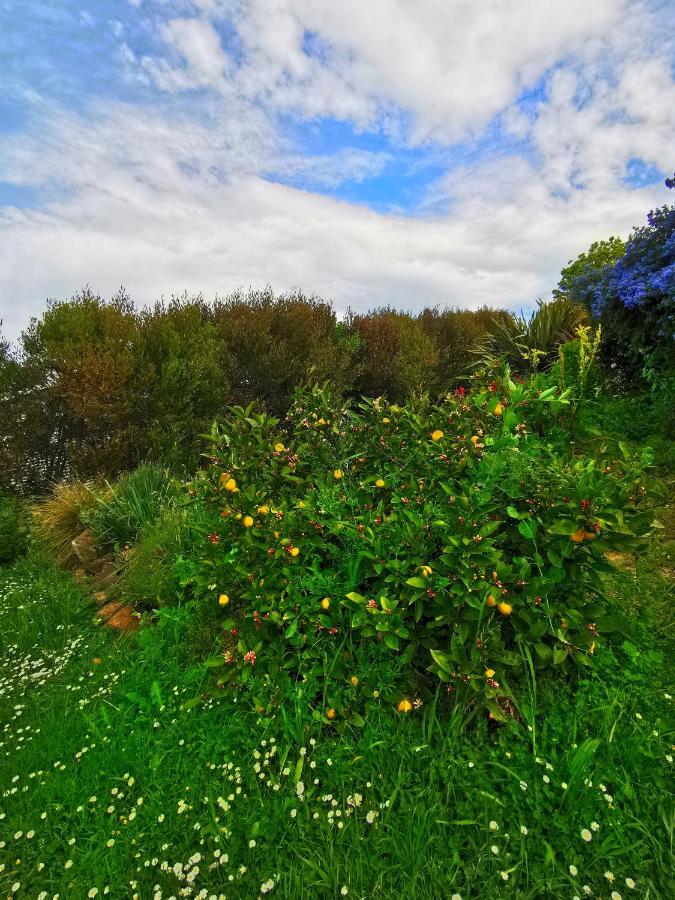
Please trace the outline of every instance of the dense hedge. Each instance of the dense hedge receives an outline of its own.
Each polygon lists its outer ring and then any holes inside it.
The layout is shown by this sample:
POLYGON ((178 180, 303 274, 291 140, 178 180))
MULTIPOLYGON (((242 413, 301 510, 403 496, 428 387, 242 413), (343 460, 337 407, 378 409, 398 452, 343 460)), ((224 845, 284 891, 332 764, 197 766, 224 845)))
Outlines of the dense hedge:
POLYGON ((67 302, 52 303, 39 320, 33 320, 20 338, 18 352, 12 356, 6 344, 0 344, 0 483, 13 489, 38 491, 66 477, 113 476, 146 460, 160 461, 176 469, 192 470, 198 461, 202 434, 230 403, 246 404, 255 399, 274 414, 286 413, 297 385, 329 379, 339 393, 379 395, 401 400, 421 387, 437 394, 453 385, 472 368, 472 342, 489 328, 494 318, 508 317, 508 313, 483 309, 474 312, 426 309, 419 317, 387 309, 348 317, 340 323, 330 303, 298 293, 276 297, 269 291, 240 294, 210 304, 198 298, 176 298, 141 311, 122 293, 108 302, 86 290, 67 302))

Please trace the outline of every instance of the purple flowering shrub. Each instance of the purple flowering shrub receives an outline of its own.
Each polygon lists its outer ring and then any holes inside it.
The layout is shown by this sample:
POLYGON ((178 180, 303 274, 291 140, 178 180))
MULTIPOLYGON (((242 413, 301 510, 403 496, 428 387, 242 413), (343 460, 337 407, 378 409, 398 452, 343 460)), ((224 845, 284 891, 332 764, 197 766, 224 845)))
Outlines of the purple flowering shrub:
POLYGON ((558 291, 585 305, 602 326, 604 360, 633 382, 639 381, 647 370, 660 373, 673 368, 675 340, 675 206, 664 206, 648 213, 647 225, 635 228, 625 245, 625 251, 612 261, 594 265, 590 254, 583 255, 563 272, 558 291))

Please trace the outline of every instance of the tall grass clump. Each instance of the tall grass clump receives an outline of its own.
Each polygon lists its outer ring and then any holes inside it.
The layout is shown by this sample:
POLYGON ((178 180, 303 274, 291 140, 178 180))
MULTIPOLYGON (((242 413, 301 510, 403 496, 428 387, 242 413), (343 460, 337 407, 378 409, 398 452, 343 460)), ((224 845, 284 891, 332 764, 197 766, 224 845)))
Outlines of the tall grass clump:
POLYGON ((93 508, 97 501, 97 495, 92 485, 79 480, 56 485, 50 495, 33 506, 32 511, 35 534, 38 545, 55 557, 59 564, 68 568, 77 566, 78 558, 72 545, 73 540, 82 532, 85 526, 84 516, 93 508))
POLYGON ((134 543, 142 532, 157 522, 164 507, 169 503, 173 490, 169 475, 161 468, 150 465, 142 465, 136 470, 121 477, 116 483, 107 485, 107 490, 96 497, 95 504, 86 512, 85 521, 97 542, 103 546, 122 546, 134 543))

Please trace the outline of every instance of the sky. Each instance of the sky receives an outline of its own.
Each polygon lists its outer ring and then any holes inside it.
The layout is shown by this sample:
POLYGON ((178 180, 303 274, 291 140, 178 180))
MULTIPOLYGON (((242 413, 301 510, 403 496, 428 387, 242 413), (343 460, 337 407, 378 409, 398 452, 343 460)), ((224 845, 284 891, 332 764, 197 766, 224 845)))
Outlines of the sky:
POLYGON ((663 182, 675 167, 675 51, 670 0, 209 0, 0 0, 0 318, 10 339, 45 309, 48 298, 66 299, 86 285, 108 298, 123 285, 139 306, 185 292, 212 297, 238 289, 270 285, 279 292, 298 288, 332 301, 338 313, 387 305, 415 311, 430 305, 525 308, 550 295, 563 266, 592 243, 644 223, 647 210, 673 200, 663 182))

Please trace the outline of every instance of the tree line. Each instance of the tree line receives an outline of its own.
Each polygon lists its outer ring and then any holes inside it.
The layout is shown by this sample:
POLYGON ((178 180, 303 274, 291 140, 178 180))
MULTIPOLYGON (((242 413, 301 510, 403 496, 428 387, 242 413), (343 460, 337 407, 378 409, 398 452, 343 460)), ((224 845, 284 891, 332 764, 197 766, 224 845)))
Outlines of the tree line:
POLYGON ((465 310, 428 308, 416 315, 385 308, 338 319, 332 306, 319 298, 296 292, 275 296, 272 290, 241 292, 209 304, 201 297, 175 297, 139 311, 123 290, 108 301, 86 289, 67 301, 51 302, 43 315, 24 330, 15 349, 0 341, 0 486, 22 491, 39 491, 66 477, 112 476, 145 460, 159 460, 177 470, 194 468, 202 448, 202 435, 227 404, 257 401, 276 414, 284 416, 297 385, 328 380, 345 394, 389 397, 397 402, 420 388, 441 395, 469 374, 476 360, 470 349, 499 321, 506 321, 510 313, 491 309, 465 310))

